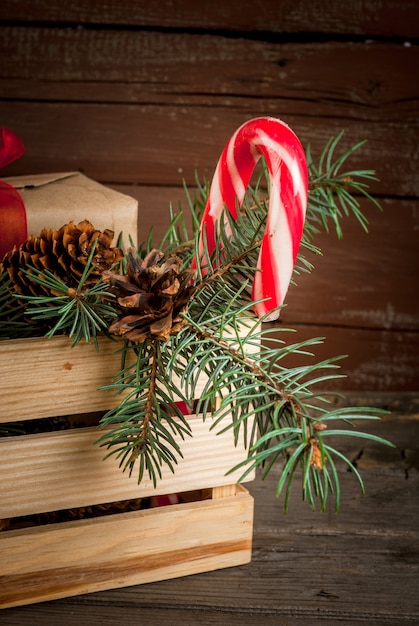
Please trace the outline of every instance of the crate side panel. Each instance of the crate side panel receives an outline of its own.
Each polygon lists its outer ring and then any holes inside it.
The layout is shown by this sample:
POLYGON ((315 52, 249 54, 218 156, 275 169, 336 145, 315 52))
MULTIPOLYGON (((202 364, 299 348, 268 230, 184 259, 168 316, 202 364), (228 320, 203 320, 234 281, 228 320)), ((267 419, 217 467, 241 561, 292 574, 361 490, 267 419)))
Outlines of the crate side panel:
POLYGON ((66 337, 55 337, 51 339, 39 338, 4 341, 0 343, 0 368, 2 375, 0 382, 0 422, 13 422, 13 421, 108 410, 121 401, 108 392, 98 390, 99 386, 111 383, 119 370, 121 361, 120 355, 116 353, 122 344, 103 339, 99 339, 99 352, 93 344, 81 343, 72 349, 70 340, 66 337))
POLYGON ((113 516, 106 518, 54 525, 22 531, 11 531, 0 536, 0 559, 2 563, 2 573, 0 577, 0 607, 16 606, 108 589, 172 578, 243 564, 250 561, 253 523, 253 498, 244 490, 240 488, 235 496, 113 516))
MULTIPOLYGON (((51 339, 37 338, 0 342, 0 368, 3 374, 0 383, 0 423, 14 422, 23 420, 82 414, 89 412, 106 411, 118 405, 124 394, 116 396, 110 391, 98 388, 111 383, 120 371, 122 342, 114 342, 103 338, 99 338, 99 351, 91 344, 81 343, 72 349, 70 340, 65 337, 55 337, 51 339), (26 367, 29 375, 22 378, 22 372, 26 367), (16 387, 16 380, 23 381, 16 387)), ((196 386, 197 394, 201 393, 207 378, 201 375, 196 386)), ((174 375, 175 381, 180 379, 174 375)))
MULTIPOLYGON (((50 339, 38 338, 0 341, 0 370, 2 374, 0 381, 0 423, 12 422, 39 418, 107 411, 121 402, 121 395, 116 396, 110 391, 99 390, 100 387, 111 383, 120 371, 123 341, 112 341, 104 337, 99 338, 97 351, 94 345, 81 342, 73 349, 71 340, 67 337, 55 336, 50 339)), ((259 325, 251 318, 242 322, 243 334, 259 330, 259 325)), ((207 381, 207 377, 201 373, 196 386, 196 395, 198 398, 207 381)), ((256 353, 259 349, 259 343, 257 339, 247 346, 249 353, 256 353)), ((222 337, 234 342, 234 335, 227 332, 222 337)), ((173 375, 174 382, 180 386, 179 376, 173 375)), ((233 346, 238 347, 236 341, 233 346)))
MULTIPOLYGON (((145 477, 139 486, 134 473, 131 478, 118 467, 119 463, 113 456, 105 460, 106 449, 94 444, 100 434, 96 427, 0 439, 0 519, 124 500, 212 487, 237 482, 242 474, 241 470, 225 476, 229 470, 247 457, 244 442, 234 446, 233 434, 231 430, 218 435, 216 430, 211 430, 211 421, 207 419, 204 423, 201 416, 189 416, 193 436, 179 442, 183 454, 173 474, 168 467, 163 468, 163 476, 155 489, 151 480, 145 477)), ((253 479, 253 473, 247 479, 253 479)))

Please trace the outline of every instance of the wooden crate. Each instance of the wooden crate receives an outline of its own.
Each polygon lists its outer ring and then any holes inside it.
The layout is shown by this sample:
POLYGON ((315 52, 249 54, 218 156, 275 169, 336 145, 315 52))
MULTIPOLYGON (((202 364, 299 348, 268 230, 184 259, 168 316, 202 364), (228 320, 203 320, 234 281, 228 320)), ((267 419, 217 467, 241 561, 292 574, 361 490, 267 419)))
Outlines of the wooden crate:
MULTIPOLYGON (((246 456, 244 443, 234 446, 232 431, 218 436, 211 428, 210 420, 203 421, 199 415, 188 416, 194 434, 181 443, 184 458, 180 460, 174 475, 166 469, 156 489, 147 478, 141 484, 121 471, 113 457, 104 461, 105 450, 94 444, 100 434, 95 426, 90 426, 0 438, 0 517, 6 530, 0 531, 0 607, 9 607, 101 590, 154 581, 247 563, 250 559, 253 522, 253 500, 244 488, 236 484, 240 472, 226 476, 226 472, 246 456), (157 495, 180 494, 180 503, 168 506, 157 506, 97 516, 94 511, 120 501, 154 503, 157 495), (72 511, 81 507, 93 509, 92 517, 68 521, 57 521, 57 511, 72 511), (39 523, 43 513, 52 515, 52 523, 39 523)), ((96 391, 99 386, 110 382, 119 369, 120 357, 116 352, 120 345, 105 339, 101 340, 98 353, 92 345, 82 344, 72 349, 68 338, 57 337, 50 340, 41 338, 1 342, 0 424, 58 416, 78 415, 83 420, 85 410, 103 412, 114 406, 117 401, 110 393, 96 391), (16 387, 16 380, 23 380, 23 388, 16 387)))

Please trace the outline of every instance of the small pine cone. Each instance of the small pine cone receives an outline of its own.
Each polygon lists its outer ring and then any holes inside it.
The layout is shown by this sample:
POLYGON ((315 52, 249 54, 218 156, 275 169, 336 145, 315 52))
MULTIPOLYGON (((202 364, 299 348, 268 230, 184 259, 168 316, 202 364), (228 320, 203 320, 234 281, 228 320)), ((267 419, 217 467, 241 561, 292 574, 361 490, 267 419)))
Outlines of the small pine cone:
POLYGON ((172 256, 166 259, 161 251, 154 249, 142 260, 138 258, 134 249, 128 249, 127 274, 122 276, 106 270, 103 275, 104 280, 110 284, 114 293, 123 312, 121 317, 110 325, 109 331, 114 334, 121 335, 134 342, 142 342, 149 338, 167 339, 182 328, 183 321, 179 314, 186 310, 195 290, 191 283, 194 276, 194 270, 180 270, 182 262, 178 256, 172 256))
POLYGON ((100 278, 103 271, 122 259, 122 251, 116 247, 112 248, 111 245, 114 234, 112 230, 98 231, 89 221, 85 220, 76 225, 72 222, 65 225, 58 230, 50 229, 43 229, 38 237, 32 236, 23 243, 6 254, 2 263, 3 269, 7 271, 12 283, 12 287, 16 293, 24 295, 50 295, 50 291, 29 279, 24 270, 29 271, 33 268, 43 271, 48 270, 65 283, 69 289, 77 288, 93 246, 96 241, 96 246, 92 261, 94 267, 87 281, 86 286, 96 283, 100 278))

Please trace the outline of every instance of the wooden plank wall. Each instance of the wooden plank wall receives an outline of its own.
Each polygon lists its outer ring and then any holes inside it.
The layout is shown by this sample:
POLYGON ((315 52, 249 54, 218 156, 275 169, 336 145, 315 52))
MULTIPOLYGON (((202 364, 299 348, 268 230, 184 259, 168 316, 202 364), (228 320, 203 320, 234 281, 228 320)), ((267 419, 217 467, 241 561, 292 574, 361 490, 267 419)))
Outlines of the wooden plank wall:
POLYGON ((344 129, 344 148, 366 138, 368 143, 353 159, 354 167, 375 168, 382 181, 371 189, 383 204, 383 213, 364 205, 371 224, 368 236, 351 220, 344 224, 344 238, 339 242, 333 234, 318 237, 324 256, 315 260, 316 270, 309 276, 302 276, 290 291, 282 324, 298 329, 296 337, 324 336, 328 339, 317 351, 318 358, 349 353, 341 368, 350 376, 337 385, 346 390, 409 391, 417 389, 419 376, 418 237, 418 114, 419 20, 416 0, 380 0, 337 2, 293 0, 222 1, 166 0, 143 2, 74 0, 70 4, 57 0, 2 0, 0 11, 0 123, 16 129, 27 146, 27 155, 1 172, 6 175, 80 169, 89 176, 140 199, 140 238, 145 238, 152 223, 158 237, 168 225, 168 204, 183 198, 182 181, 193 187, 195 173, 210 179, 222 147, 238 125, 257 115, 275 115, 287 121, 317 156, 329 137, 344 129))

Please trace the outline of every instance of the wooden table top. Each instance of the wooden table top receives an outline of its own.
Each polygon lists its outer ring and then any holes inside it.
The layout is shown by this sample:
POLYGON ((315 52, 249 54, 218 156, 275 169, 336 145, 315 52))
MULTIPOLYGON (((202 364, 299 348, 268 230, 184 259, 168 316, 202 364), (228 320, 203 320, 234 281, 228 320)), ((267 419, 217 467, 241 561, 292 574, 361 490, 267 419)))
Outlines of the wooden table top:
POLYGON ((347 449, 363 475, 367 493, 363 497, 354 478, 349 471, 342 475, 343 502, 340 512, 312 513, 307 504, 300 502, 297 486, 288 514, 284 516, 280 502, 275 497, 275 475, 263 482, 257 480, 248 487, 255 499, 255 519, 252 562, 247 565, 166 581, 108 591, 0 611, 0 623, 5 626, 93 624, 152 624, 168 621, 173 625, 191 626, 198 623, 234 626, 273 625, 299 626, 316 623, 344 626, 367 622, 378 626, 419 624, 418 574, 419 570, 419 396, 413 394, 374 396, 359 393, 350 397, 351 402, 388 407, 392 410, 372 431, 391 440, 398 447, 386 448, 359 439, 352 450, 347 449))

